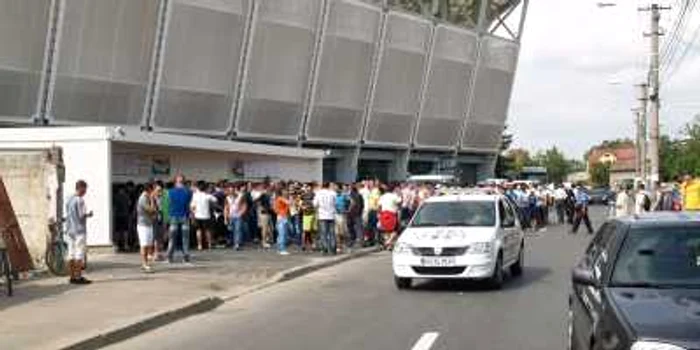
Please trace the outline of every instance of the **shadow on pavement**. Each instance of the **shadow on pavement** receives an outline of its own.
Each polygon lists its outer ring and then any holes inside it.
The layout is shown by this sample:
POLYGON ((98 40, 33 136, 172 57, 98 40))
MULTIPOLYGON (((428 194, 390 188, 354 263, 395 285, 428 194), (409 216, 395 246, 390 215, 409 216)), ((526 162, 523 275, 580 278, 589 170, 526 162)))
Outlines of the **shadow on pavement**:
POLYGON ((22 283, 18 283, 14 295, 11 297, 6 297, 4 294, 0 295, 0 311, 16 306, 19 306, 25 303, 31 302, 37 299, 43 299, 59 295, 71 290, 79 287, 67 283, 55 285, 22 285, 22 283))
MULTIPOLYGON (((417 291, 444 292, 489 292, 493 291, 486 281, 456 280, 444 280, 421 280, 415 281, 412 290, 417 291)), ((553 272, 550 268, 542 267, 525 267, 524 274, 520 277, 516 277, 508 276, 501 290, 502 291, 509 291, 524 288, 539 281, 553 272)))

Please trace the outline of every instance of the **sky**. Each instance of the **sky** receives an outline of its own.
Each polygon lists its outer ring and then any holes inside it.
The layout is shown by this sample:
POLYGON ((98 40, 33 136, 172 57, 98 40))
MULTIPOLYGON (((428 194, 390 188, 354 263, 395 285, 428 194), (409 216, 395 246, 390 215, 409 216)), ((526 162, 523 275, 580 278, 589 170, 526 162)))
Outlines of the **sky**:
MULTIPOLYGON (((650 14, 637 11, 638 7, 648 5, 650 1, 632 0, 604 0, 617 3, 615 7, 598 8, 596 0, 531 0, 526 22, 507 123, 515 138, 514 146, 536 151, 555 146, 563 150, 568 157, 579 159, 588 148, 604 140, 633 137, 635 132, 633 108, 640 106, 637 100, 638 90, 634 85, 644 81, 648 70, 650 43, 641 33, 649 31, 650 14)), ((678 137, 684 125, 700 112, 700 34, 673 75, 669 75, 688 44, 692 42, 696 29, 700 30, 700 4, 693 12, 688 14, 688 22, 676 60, 662 69, 661 95, 662 105, 660 116, 661 132, 678 137)), ((673 24, 680 11, 683 0, 660 0, 660 4, 672 6, 671 10, 663 12, 661 26, 670 34, 673 24)), ((662 37, 661 47, 667 39, 662 37)))

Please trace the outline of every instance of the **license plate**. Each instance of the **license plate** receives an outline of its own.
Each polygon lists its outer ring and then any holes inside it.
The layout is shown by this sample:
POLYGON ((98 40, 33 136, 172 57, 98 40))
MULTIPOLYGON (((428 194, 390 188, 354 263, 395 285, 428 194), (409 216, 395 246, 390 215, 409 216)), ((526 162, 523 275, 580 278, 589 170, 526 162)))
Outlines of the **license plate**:
POLYGON ((454 257, 425 257, 421 259, 421 265, 427 267, 451 267, 456 265, 456 261, 454 257))

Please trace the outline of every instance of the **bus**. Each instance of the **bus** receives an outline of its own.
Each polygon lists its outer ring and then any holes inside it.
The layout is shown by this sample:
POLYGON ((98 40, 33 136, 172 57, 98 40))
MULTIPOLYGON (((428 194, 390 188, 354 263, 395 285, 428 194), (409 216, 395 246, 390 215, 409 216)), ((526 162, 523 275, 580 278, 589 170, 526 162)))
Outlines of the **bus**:
POLYGON ((548 179, 547 173, 547 169, 544 167, 537 167, 534 166, 530 167, 523 167, 522 171, 520 171, 517 177, 518 180, 528 181, 539 184, 546 183, 548 179))

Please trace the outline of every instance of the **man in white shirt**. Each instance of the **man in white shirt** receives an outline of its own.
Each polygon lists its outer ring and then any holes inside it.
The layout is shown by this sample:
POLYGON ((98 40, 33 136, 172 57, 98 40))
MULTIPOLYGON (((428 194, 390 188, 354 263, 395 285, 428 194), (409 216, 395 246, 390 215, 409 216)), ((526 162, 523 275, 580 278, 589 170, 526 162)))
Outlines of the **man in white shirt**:
POLYGON ((555 189, 554 194, 555 204, 555 208, 557 215, 557 221, 560 225, 565 223, 566 205, 567 194, 564 188, 560 185, 555 189))
POLYGON ((363 200, 363 211, 362 213, 363 227, 367 227, 368 223, 368 217, 370 206, 369 202, 371 190, 370 191, 371 183, 369 180, 363 182, 363 187, 359 191, 360 194, 363 200))
POLYGON ((401 198, 402 202, 401 205, 401 209, 400 222, 406 225, 411 218, 415 209, 415 205, 417 194, 417 192, 414 185, 405 185, 401 191, 401 198))
POLYGON ((324 254, 328 253, 333 254, 337 253, 337 247, 334 228, 336 209, 336 198, 337 194, 333 191, 329 189, 329 183, 323 183, 322 188, 315 194, 313 202, 314 206, 317 210, 318 226, 320 237, 323 244, 324 254))
POLYGON ((651 198, 645 189, 645 185, 641 182, 638 187, 639 188, 635 197, 635 214, 639 215, 644 212, 649 212, 651 205, 651 198))
POLYGON ((82 275, 82 271, 84 268, 84 262, 86 251, 87 219, 93 217, 93 212, 86 209, 85 203, 83 198, 87 191, 87 183, 80 179, 76 184, 76 191, 74 195, 67 200, 66 207, 66 233, 64 237, 67 243, 68 267, 70 275, 69 283, 81 285, 92 283, 82 275))
POLYGON ((616 197, 615 208, 615 217, 622 217, 630 215, 632 211, 631 199, 627 189, 623 187, 625 185, 621 185, 618 192, 616 197))
POLYGON ((192 200, 190 205, 195 221, 197 241, 197 246, 198 250, 202 250, 205 245, 203 245, 202 237, 203 233, 206 235, 206 248, 210 249, 212 244, 211 223, 211 205, 217 201, 215 197, 210 194, 205 192, 206 187, 204 183, 200 182, 197 187, 196 191, 193 195, 192 200))

